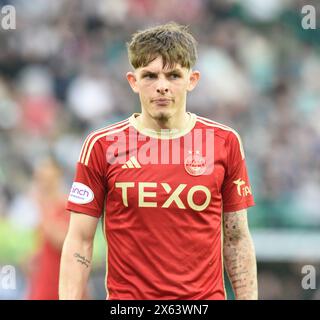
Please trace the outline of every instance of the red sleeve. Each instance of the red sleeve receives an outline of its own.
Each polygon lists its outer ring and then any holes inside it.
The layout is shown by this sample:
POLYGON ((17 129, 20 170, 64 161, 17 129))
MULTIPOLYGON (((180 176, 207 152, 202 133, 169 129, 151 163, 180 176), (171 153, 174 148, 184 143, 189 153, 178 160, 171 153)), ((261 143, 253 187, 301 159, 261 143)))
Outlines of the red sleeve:
POLYGON ((85 214, 99 218, 103 212, 105 195, 106 193, 106 182, 104 173, 106 165, 102 147, 98 140, 90 149, 89 147, 90 153, 85 157, 80 157, 76 167, 76 171, 74 181, 72 186, 70 192, 66 208, 67 210, 85 214))
POLYGON ((228 136, 226 141, 227 157, 227 162, 226 175, 222 187, 223 211, 226 212, 230 212, 239 210, 247 208, 251 206, 255 205, 254 201, 247 171, 244 153, 243 148, 240 137, 236 132, 230 132, 228 136))

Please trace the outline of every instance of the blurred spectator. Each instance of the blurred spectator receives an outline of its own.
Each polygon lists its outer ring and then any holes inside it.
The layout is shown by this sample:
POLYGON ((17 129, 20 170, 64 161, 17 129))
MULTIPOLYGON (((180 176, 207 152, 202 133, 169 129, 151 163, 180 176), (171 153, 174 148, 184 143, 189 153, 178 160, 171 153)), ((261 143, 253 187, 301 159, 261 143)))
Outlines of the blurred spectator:
POLYGON ((63 242, 67 231, 69 219, 69 215, 65 210, 65 195, 61 187, 62 183, 62 172, 60 166, 52 159, 48 158, 38 163, 36 168, 31 186, 30 199, 38 213, 38 250, 36 254, 30 262, 29 270, 30 274, 30 281, 27 299, 38 300, 58 300, 58 284, 59 278, 60 258, 63 242))

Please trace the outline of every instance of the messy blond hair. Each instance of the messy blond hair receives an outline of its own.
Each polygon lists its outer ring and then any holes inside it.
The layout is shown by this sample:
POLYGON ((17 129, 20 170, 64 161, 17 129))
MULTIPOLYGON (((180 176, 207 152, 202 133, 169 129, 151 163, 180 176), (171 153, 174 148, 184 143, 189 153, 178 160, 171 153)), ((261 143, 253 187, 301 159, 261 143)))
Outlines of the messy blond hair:
POLYGON ((189 33, 187 26, 180 25, 174 22, 171 22, 166 24, 153 27, 143 30, 138 31, 132 35, 131 43, 127 43, 128 53, 129 60, 134 69, 148 65, 148 64, 159 56, 161 56, 163 60, 163 67, 172 67, 177 63, 190 70, 195 64, 197 57, 196 41, 193 36, 189 33))

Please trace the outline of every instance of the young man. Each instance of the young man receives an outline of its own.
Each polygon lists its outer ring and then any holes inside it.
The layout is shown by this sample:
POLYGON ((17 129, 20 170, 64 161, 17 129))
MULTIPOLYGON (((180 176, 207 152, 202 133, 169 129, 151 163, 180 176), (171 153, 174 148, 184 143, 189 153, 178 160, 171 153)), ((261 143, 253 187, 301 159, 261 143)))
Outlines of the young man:
POLYGON ((201 73, 192 70, 197 57, 195 40, 185 27, 171 23, 137 32, 128 46, 129 60, 135 71, 127 73, 127 79, 133 91, 139 95, 141 103, 141 112, 123 121, 91 133, 85 141, 78 161, 75 179, 66 208, 71 211, 71 221, 63 249, 60 278, 60 299, 82 299, 91 267, 92 246, 98 220, 102 216, 107 246, 107 272, 106 281, 107 299, 226 299, 223 275, 223 263, 228 273, 237 299, 257 299, 257 282, 255 252, 248 228, 246 208, 254 204, 248 179, 243 148, 238 134, 231 128, 185 111, 187 93, 195 88, 201 73))

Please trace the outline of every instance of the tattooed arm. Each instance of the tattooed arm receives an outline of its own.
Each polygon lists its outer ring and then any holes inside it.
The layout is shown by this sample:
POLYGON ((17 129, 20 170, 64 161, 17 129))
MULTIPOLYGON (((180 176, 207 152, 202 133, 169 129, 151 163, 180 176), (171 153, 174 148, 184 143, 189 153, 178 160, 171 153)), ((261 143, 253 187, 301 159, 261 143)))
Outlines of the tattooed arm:
POLYGON ((94 237, 98 221, 98 219, 84 214, 71 213, 69 228, 63 247, 61 259, 59 286, 59 300, 76 300, 83 299, 85 295, 88 280, 91 267, 91 263, 94 237))
POLYGON ((247 212, 245 209, 240 211, 224 213, 224 220, 223 224, 224 228, 224 240, 223 245, 224 259, 224 263, 235 294, 236 299, 249 300, 256 300, 258 297, 256 260, 253 242, 249 231, 247 219, 247 212))

